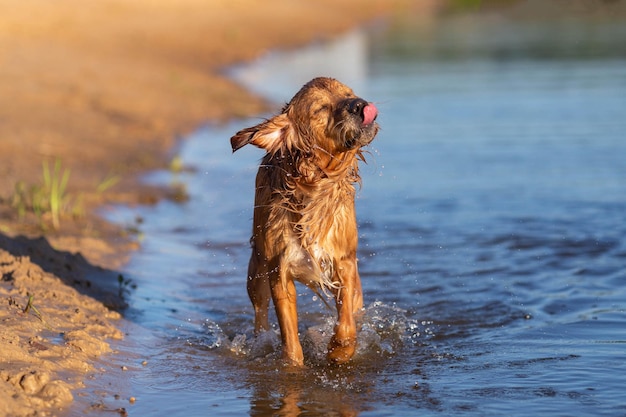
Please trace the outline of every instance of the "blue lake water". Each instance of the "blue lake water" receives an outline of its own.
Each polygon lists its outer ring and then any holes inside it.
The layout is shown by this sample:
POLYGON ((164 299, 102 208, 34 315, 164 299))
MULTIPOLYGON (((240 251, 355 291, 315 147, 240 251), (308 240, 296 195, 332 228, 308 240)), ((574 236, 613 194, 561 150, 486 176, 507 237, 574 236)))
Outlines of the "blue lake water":
MULTIPOLYGON (((323 360, 325 344, 317 336, 332 329, 334 315, 308 289, 300 288, 301 331, 308 369, 290 374, 279 368, 277 336, 253 339, 253 313, 245 289, 251 223, 254 179, 261 151, 251 147, 231 155, 229 137, 239 129, 258 123, 258 118, 203 128, 185 140, 179 152, 184 164, 195 170, 178 174, 163 171, 149 176, 147 182, 183 184, 191 199, 183 203, 164 201, 151 208, 116 208, 111 218, 133 226, 141 216, 142 247, 123 273, 137 284, 126 316, 133 325, 123 345, 137 357, 132 372, 127 372, 129 391, 138 401, 125 405, 130 415, 375 416, 399 415, 548 416, 614 416, 626 414, 626 91, 626 34, 619 24, 588 21, 503 24, 483 17, 448 21, 430 29, 408 25, 352 33, 334 43, 271 56, 253 66, 234 69, 233 76, 278 102, 289 100, 302 83, 315 75, 334 75, 355 88, 356 93, 378 105, 381 129, 361 170, 363 183, 357 202, 360 236, 359 265, 363 281, 365 305, 357 355, 349 366, 327 367, 323 360)), ((107 398, 113 408, 121 402, 107 398)))

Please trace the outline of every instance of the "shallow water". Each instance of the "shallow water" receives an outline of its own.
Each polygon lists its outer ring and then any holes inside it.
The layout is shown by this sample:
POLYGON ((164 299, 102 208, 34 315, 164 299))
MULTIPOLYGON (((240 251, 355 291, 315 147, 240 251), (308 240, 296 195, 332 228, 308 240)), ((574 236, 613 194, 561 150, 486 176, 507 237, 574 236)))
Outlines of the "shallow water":
POLYGON ((228 138, 239 129, 259 122, 255 119, 201 129, 186 140, 179 154, 192 172, 152 174, 147 181, 183 184, 190 198, 186 203, 163 202, 152 208, 116 208, 111 218, 141 228, 142 247, 123 274, 135 284, 127 316, 135 327, 124 343, 136 356, 128 382, 136 404, 125 405, 130 415, 339 415, 343 416, 428 415, 626 415, 626 164, 626 57, 624 32, 616 25, 579 22, 584 31, 571 29, 571 24, 531 23, 505 26, 478 18, 476 22, 450 20, 424 34, 424 30, 373 30, 292 54, 279 54, 254 67, 232 71, 241 81, 272 88, 272 98, 287 100, 310 75, 300 70, 301 54, 320 54, 326 47, 348 60, 341 73, 344 82, 358 85, 357 93, 377 103, 382 130, 371 147, 357 203, 360 228, 360 265, 366 305, 357 355, 349 366, 327 367, 322 359, 334 316, 310 291, 300 287, 301 332, 309 368, 296 373, 279 369, 277 334, 252 338, 252 310, 245 290, 254 178, 261 151, 251 147, 231 155, 228 138), (292 80, 275 73, 277 66, 300 75, 292 80))

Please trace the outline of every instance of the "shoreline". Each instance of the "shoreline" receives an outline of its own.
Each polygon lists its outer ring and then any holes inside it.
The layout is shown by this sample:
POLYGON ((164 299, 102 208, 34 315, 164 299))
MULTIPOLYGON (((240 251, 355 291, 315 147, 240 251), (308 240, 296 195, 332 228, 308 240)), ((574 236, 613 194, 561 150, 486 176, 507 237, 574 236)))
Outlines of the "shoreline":
MULTIPOLYGON (((281 0, 259 3, 218 2, 209 10, 200 0, 185 0, 172 4, 165 2, 107 0, 85 10, 77 0, 64 0, 50 4, 41 0, 19 5, 0 0, 7 12, 0 20, 0 75, 5 80, 0 97, 0 193, 0 298, 3 306, 0 310, 0 416, 53 415, 70 407, 87 377, 102 373, 111 349, 108 341, 123 339, 120 322, 127 282, 120 271, 138 245, 130 230, 104 221, 97 211, 109 204, 151 204, 163 198, 175 198, 173 190, 152 188, 140 182, 140 174, 167 166, 180 139, 206 122, 256 115, 268 109, 269 104, 223 76, 222 68, 257 58, 269 50, 295 48, 311 42, 327 40, 354 27, 417 6, 401 1, 322 0, 312 5, 281 0), (66 211, 60 213, 58 231, 54 228, 52 211, 18 217, 16 198, 18 183, 33 189, 43 182, 46 162, 53 179, 67 171, 66 211), (113 186, 101 191, 108 180, 113 186), (58 172, 53 168, 58 159, 58 172)), ((431 13, 442 2, 430 0, 424 3, 431 13)))

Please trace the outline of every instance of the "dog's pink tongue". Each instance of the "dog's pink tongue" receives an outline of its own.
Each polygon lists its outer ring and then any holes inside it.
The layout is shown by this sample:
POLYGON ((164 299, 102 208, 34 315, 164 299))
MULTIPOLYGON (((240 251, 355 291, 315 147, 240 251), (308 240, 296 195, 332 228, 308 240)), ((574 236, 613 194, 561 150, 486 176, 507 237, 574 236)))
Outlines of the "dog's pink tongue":
POLYGON ((368 125, 372 123, 376 118, 378 113, 378 111, 375 105, 371 103, 367 103, 369 104, 363 109, 363 114, 364 118, 363 123, 364 125, 368 125))

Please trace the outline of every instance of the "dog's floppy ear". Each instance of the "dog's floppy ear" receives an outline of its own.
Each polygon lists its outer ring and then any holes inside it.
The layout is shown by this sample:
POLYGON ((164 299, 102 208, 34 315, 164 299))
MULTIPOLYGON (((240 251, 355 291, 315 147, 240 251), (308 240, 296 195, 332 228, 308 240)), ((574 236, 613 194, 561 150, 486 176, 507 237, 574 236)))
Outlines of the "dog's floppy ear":
POLYGON ((287 145, 288 137, 291 126, 286 114, 283 113, 252 127, 244 129, 238 132, 230 139, 233 152, 248 144, 252 144, 265 150, 269 153, 273 153, 280 149, 283 145, 287 145))

